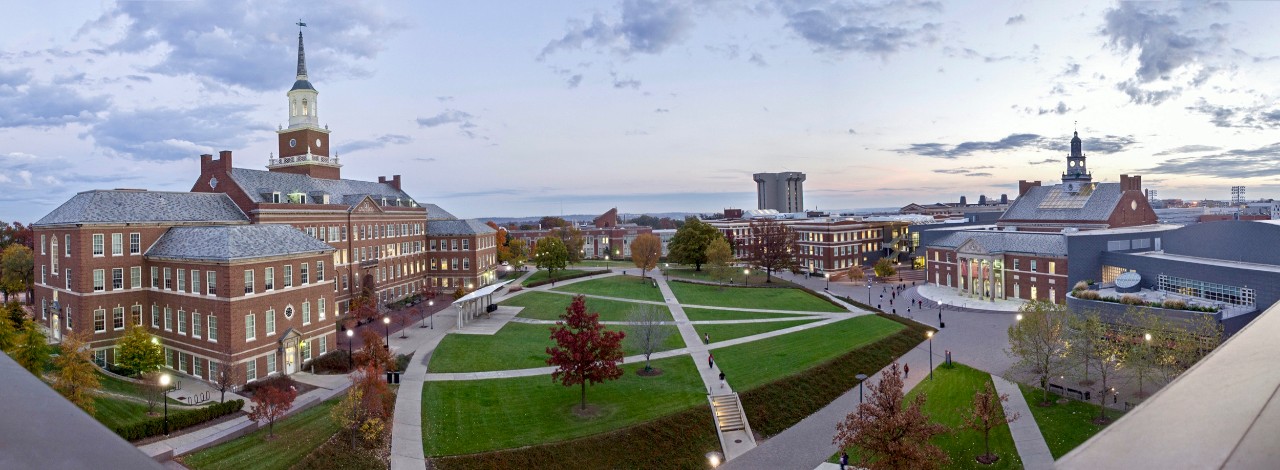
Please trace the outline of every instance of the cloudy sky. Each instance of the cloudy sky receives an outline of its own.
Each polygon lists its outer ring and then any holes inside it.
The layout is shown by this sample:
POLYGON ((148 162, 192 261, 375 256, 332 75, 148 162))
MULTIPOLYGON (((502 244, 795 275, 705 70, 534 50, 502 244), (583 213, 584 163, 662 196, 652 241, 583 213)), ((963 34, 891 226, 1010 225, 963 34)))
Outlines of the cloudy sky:
POLYGON ((807 172, 806 205, 820 209, 894 206, 1016 192, 1017 179, 1057 179, 1072 130, 1078 125, 1096 181, 1117 181, 1121 173, 1138 174, 1163 197, 1228 199, 1230 185, 1247 184, 1249 197, 1280 197, 1280 31, 1273 23, 1280 13, 1278 2, 1203 3, 834 1, 830 0, 720 1, 623 0, 619 2, 189 2, 172 1, 59 3, 15 2, 0 19, 0 219, 34 221, 80 190, 123 187, 189 191, 198 173, 198 154, 232 149, 238 167, 262 168, 275 147, 275 128, 287 122, 285 93, 294 79, 297 20, 305 21, 310 78, 320 92, 320 120, 328 125, 348 179, 403 174, 408 192, 465 217, 598 213, 615 206, 624 212, 709 211, 754 205, 754 171, 807 172))

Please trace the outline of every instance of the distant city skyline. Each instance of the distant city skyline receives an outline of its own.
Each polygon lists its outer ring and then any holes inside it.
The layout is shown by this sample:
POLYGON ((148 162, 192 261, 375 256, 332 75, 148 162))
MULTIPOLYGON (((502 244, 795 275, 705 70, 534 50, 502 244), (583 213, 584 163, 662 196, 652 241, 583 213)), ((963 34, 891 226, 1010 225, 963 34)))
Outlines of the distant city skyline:
POLYGON ((1016 195, 1018 179, 1058 181, 1072 130, 1078 128, 1095 182, 1116 182, 1121 174, 1137 174, 1164 198, 1229 200, 1231 186, 1246 185, 1251 199, 1280 194, 1280 58, 1280 32, 1268 23, 1280 14, 1277 3, 974 2, 773 0, 751 4, 624 0, 610 3, 570 2, 479 4, 248 2, 72 2, 53 15, 44 4, 9 4, 0 27, 0 219, 33 222, 79 191, 122 187, 188 191, 199 173, 199 154, 231 149, 238 167, 262 169, 275 148, 275 128, 287 122, 285 93, 293 83, 298 21, 304 21, 311 80, 319 91, 320 121, 328 126, 346 178, 366 180, 401 173, 407 193, 464 217, 510 217, 602 212, 613 206, 626 213, 703 212, 755 207, 753 172, 806 172, 804 203, 809 210, 884 207, 1016 195))

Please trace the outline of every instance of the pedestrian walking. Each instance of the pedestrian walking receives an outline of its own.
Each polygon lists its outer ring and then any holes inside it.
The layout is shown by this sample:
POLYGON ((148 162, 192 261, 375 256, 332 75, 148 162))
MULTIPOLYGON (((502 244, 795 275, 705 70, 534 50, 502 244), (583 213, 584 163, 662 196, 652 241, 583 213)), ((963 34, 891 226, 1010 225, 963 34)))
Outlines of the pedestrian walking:
POLYGON ((719 374, 720 386, 721 389, 725 388, 725 375, 723 371, 722 370, 719 374))
POLYGON ((708 356, 708 361, 709 369, 713 368, 714 367, 713 356, 709 351, 708 356))
POLYGON ((892 311, 893 314, 896 315, 896 308, 893 308, 892 311))
POLYGON ((913 318, 911 314, 911 308, 909 305, 907 308, 907 313, 909 318, 913 318))
POLYGON ((709 344, 710 340, 709 339, 709 331, 708 333, 704 333, 704 344, 709 344))
POLYGON ((909 364, 905 364, 904 362, 903 372, 904 370, 904 378, 909 377, 909 364))
POLYGON ((840 470, 845 470, 848 463, 848 456, 847 452, 842 451, 839 462, 840 462, 840 470))

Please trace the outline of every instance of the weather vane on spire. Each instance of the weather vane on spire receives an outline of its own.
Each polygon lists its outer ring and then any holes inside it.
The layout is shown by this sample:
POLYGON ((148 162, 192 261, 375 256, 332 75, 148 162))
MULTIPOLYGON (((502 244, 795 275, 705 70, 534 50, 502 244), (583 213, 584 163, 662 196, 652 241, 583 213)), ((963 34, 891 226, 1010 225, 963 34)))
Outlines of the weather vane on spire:
POLYGON ((299 22, 295 23, 300 27, 300 31, 301 33, 301 28, 307 26, 307 24, 300 19, 299 18, 299 22))
MULTIPOLYGON (((1078 121, 1073 121, 1073 132, 1078 132, 1078 121)), ((302 25, 305 26, 305 24, 302 25)))

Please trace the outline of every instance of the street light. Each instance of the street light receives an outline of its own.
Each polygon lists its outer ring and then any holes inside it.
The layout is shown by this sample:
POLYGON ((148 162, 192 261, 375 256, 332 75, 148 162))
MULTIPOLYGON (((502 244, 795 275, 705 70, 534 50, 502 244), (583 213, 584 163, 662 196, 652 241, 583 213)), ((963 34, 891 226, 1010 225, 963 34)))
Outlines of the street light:
POLYGON ((929 348, 930 380, 934 379, 933 378, 933 364, 932 345, 932 341, 933 331, 927 331, 926 335, 929 341, 929 348))
POLYGON ((945 328, 945 324, 943 321, 942 317, 943 303, 939 301, 938 306, 938 320, 940 327, 941 328, 945 328))
POLYGON ((745 269, 743 270, 744 278, 744 285, 748 284, 749 270, 750 269, 745 269))
MULTIPOLYGON (((434 312, 429 313, 430 321, 430 329, 434 329, 434 315, 433 317, 434 312)), ((428 303, 429 309, 434 306, 434 301, 433 299, 428 301, 428 303)))
POLYGON ((709 463, 712 468, 717 468, 723 461, 722 455, 719 452, 713 451, 706 454, 709 463))
POLYGON ((390 320, 389 316, 384 316, 383 321, 385 327, 386 335, 384 340, 387 346, 389 344, 389 328, 390 320))
POLYGON ((169 434, 169 424, 167 416, 167 395, 171 381, 170 375, 166 373, 161 375, 159 379, 159 383, 163 389, 162 391, 164 404, 164 434, 167 438, 169 434))
POLYGON ((827 272, 823 274, 826 281, 826 285, 823 289, 829 291, 829 288, 831 273, 827 272))
POLYGON ((352 348, 353 350, 352 338, 354 334, 353 329, 346 329, 346 335, 348 339, 348 351, 349 366, 350 368, 353 364, 352 356, 353 354, 352 348))
POLYGON ((1020 313, 1016 315, 1016 321, 1019 321, 1023 320, 1023 315, 1020 313))
POLYGON ((862 404, 863 402, 863 382, 869 377, 865 374, 859 373, 854 377, 859 380, 859 403, 862 404))
POLYGON ((870 306, 872 293, 871 292, 872 287, 872 283, 871 279, 867 279, 868 299, 867 305, 870 306))

